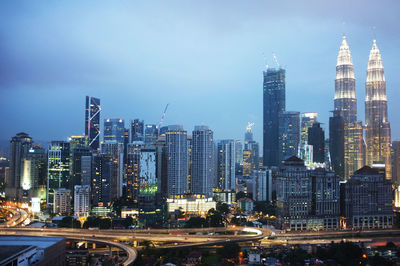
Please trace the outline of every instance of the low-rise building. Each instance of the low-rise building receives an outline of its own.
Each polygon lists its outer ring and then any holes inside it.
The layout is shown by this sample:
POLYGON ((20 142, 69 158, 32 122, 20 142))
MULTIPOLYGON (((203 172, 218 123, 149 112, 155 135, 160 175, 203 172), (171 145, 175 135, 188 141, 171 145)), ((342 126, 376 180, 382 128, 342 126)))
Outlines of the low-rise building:
POLYGON ((205 215, 209 210, 213 208, 215 209, 216 207, 216 202, 211 198, 200 198, 190 197, 188 198, 171 198, 167 199, 167 208, 169 213, 175 212, 175 210, 179 210, 186 213, 186 214, 190 214, 205 215))
POLYGON ((54 192, 54 197, 53 212, 56 214, 69 214, 71 211, 71 190, 63 188, 59 188, 61 189, 55 189, 54 192))
POLYGON ((252 213, 254 209, 254 201, 252 199, 245 197, 247 198, 242 198, 237 201, 238 205, 239 208, 245 212, 250 213, 252 213))

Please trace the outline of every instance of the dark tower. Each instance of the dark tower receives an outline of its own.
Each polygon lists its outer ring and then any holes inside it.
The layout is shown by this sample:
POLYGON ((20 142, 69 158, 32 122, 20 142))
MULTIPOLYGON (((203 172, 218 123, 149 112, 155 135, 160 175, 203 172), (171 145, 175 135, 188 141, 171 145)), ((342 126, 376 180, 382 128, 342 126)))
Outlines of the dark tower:
POLYGON ((285 69, 268 69, 262 73, 264 77, 263 84, 263 166, 278 166, 279 162, 279 113, 284 112, 285 110, 285 69))
POLYGON ((100 103, 100 99, 88 96, 86 96, 85 122, 85 135, 87 139, 88 146, 93 150, 98 150, 100 141, 100 114, 101 108, 100 103))
POLYGON ((320 127, 320 123, 316 122, 308 130, 308 144, 313 146, 313 162, 320 163, 324 163, 325 161, 325 154, 324 150, 325 146, 325 137, 323 129, 320 127))
POLYGON ((333 111, 333 116, 329 118, 329 148, 331 160, 332 167, 334 172, 342 179, 344 179, 344 118, 340 115, 340 111, 333 111))

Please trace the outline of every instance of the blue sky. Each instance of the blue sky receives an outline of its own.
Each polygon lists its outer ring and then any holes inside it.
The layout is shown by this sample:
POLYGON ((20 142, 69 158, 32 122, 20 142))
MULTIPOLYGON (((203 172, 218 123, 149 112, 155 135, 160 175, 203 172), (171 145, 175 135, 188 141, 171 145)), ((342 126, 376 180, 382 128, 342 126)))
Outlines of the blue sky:
POLYGON ((389 114, 393 139, 400 139, 400 126, 398 122, 400 77, 399 51, 400 43, 399 17, 400 1, 350 1, 333 1, 0 1, 0 117, 3 122, 0 131, 0 140, 8 140, 18 132, 25 131, 38 140, 66 139, 70 135, 82 134, 84 130, 84 96, 89 95, 101 98, 103 118, 145 119, 145 123, 158 123, 165 105, 170 104, 164 124, 182 124, 186 130, 192 131, 195 125, 209 125, 217 139, 227 138, 242 139, 248 121, 255 122, 254 137, 261 142, 262 136, 262 73, 266 62, 274 67, 272 52, 276 54, 280 64, 287 69, 286 94, 288 111, 318 112, 320 121, 324 123, 327 138, 329 111, 333 109, 333 99, 336 59, 343 32, 347 35, 355 67, 359 119, 364 120, 364 103, 366 70, 369 52, 372 45, 374 26, 378 46, 381 51, 386 74, 389 114))

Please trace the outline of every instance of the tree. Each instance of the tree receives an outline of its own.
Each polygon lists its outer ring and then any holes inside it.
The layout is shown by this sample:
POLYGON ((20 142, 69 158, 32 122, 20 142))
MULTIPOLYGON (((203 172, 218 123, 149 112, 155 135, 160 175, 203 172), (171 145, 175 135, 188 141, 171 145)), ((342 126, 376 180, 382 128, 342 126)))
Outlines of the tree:
POLYGON ((236 259, 240 250, 240 246, 237 243, 233 242, 227 242, 229 243, 225 243, 223 247, 218 249, 217 250, 217 255, 218 253, 221 257, 222 258, 234 258, 236 259))
POLYGON ((240 192, 236 193, 236 198, 238 201, 238 199, 246 197, 246 194, 242 191, 238 191, 240 192))
POLYGON ((203 228, 208 227, 208 223, 207 223, 206 219, 203 218, 199 216, 194 216, 196 217, 192 217, 186 222, 185 227, 188 228, 203 228))
POLYGON ((266 201, 257 201, 255 202, 254 203, 254 211, 256 212, 260 212, 264 214, 273 215, 275 215, 275 208, 270 202, 266 201))
POLYGON ((228 204, 219 202, 217 202, 216 207, 217 211, 221 213, 222 215, 226 215, 230 213, 230 209, 228 204))
POLYGON ((224 227, 223 218, 220 212, 219 212, 213 208, 208 211, 206 219, 210 227, 224 227))
POLYGON ((124 226, 127 228, 130 226, 134 225, 135 223, 134 219, 130 216, 127 216, 124 220, 124 226))
POLYGON ((73 217, 69 216, 67 216, 63 218, 58 225, 58 227, 67 228, 81 228, 81 223, 73 217))

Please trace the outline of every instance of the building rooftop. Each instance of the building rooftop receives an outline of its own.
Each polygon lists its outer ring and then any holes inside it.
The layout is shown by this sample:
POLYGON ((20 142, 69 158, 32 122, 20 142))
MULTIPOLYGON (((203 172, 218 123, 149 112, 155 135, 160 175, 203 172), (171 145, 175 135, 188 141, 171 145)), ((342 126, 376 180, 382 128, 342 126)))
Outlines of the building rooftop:
POLYGON ((32 246, 26 245, 6 245, 0 244, 0 264, 3 265, 2 263, 3 263, 7 262, 3 260, 7 260, 11 257, 19 254, 28 250, 32 248, 32 246))
POLYGON ((377 169, 372 168, 368 166, 365 166, 363 167, 358 170, 354 172, 354 175, 358 174, 367 175, 378 175, 379 173, 377 169))
POLYGON ((296 156, 293 156, 289 157, 289 158, 284 161, 286 162, 304 162, 304 161, 296 156))
POLYGON ((64 241, 64 238, 60 237, 46 237, 26 236, 0 236, 0 246, 1 246, 0 250, 2 251, 4 246, 19 246, 26 245, 33 246, 37 247, 41 249, 45 249, 55 244, 60 241, 64 241))

